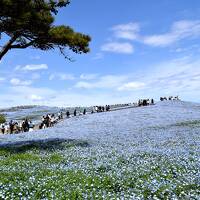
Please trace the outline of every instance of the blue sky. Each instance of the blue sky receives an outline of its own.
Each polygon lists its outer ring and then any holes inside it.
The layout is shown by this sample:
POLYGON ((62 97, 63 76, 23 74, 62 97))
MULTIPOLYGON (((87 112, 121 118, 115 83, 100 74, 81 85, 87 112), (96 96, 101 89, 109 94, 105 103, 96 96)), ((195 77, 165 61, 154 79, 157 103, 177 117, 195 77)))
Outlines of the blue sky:
MULTIPOLYGON (((147 0, 127 0, 123 1, 109 0, 87 0, 83 1, 77 0, 72 0, 69 6, 61 10, 56 18, 56 24, 64 24, 69 25, 77 31, 89 34, 93 38, 90 45, 91 51, 88 55, 76 55, 70 52, 69 55, 76 61, 70 62, 63 58, 58 51, 45 52, 31 49, 10 51, 0 63, 0 107, 6 107, 25 104, 34 104, 56 106, 90 105, 133 102, 140 98, 152 98, 159 99, 160 96, 179 95, 183 100, 200 102, 200 56, 200 0, 155 0, 151 1, 147 0)), ((1 45, 5 40, 1 40, 1 45)))

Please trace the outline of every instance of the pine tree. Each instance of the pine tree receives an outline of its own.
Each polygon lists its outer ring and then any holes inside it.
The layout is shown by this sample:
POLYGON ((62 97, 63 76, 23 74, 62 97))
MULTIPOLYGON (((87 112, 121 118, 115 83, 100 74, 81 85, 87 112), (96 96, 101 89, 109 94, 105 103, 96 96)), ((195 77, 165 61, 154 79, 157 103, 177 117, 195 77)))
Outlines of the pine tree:
POLYGON ((66 55, 65 50, 68 49, 78 54, 85 53, 89 52, 89 44, 90 40, 91 40, 89 36, 81 33, 75 32, 71 27, 63 25, 58 26, 54 25, 55 16, 57 15, 59 8, 66 7, 70 3, 69 0, 0 0, 0 37, 7 35, 8 41, 0 48, 0 60, 5 56, 8 51, 12 49, 25 49, 30 47, 46 51, 58 48, 63 55, 67 58, 70 59, 68 55, 66 55))

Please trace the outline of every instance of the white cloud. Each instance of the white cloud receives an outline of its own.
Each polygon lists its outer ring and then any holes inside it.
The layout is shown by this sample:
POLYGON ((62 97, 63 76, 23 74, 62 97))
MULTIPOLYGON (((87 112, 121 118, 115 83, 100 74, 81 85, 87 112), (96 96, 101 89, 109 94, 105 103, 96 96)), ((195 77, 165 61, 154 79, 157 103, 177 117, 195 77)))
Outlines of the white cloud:
POLYGON ((40 101, 44 99, 40 96, 35 94, 32 94, 28 96, 29 99, 33 101, 40 101))
POLYGON ((62 73, 53 73, 55 74, 51 74, 49 77, 49 80, 59 79, 60 80, 74 80, 75 79, 74 75, 70 74, 62 73))
POLYGON ((78 88, 90 89, 96 87, 92 84, 87 82, 82 81, 80 81, 76 83, 75 87, 78 88))
POLYGON ((17 78, 12 78, 10 81, 11 84, 15 86, 27 86, 32 84, 32 81, 28 80, 29 81, 23 81, 17 78))
POLYGON ((177 37, 175 35, 171 34, 167 34, 163 35, 160 35, 148 36, 144 38, 144 43, 152 46, 167 46, 173 43, 177 40, 177 37))
MULTIPOLYGON (((169 31, 162 34, 157 34, 144 36, 140 34, 140 24, 131 22, 131 23, 117 25, 112 27, 111 29, 114 33, 115 38, 122 39, 132 40, 136 40, 147 45, 153 46, 164 47, 171 45, 181 40, 188 38, 192 38, 199 37, 200 35, 200 20, 179 20, 181 21, 176 21, 172 24, 170 29, 169 31)), ((130 43, 124 44, 126 46, 122 46, 120 45, 124 43, 115 42, 111 42, 106 44, 102 46, 102 51, 108 51, 122 53, 131 53, 133 52, 133 48, 131 44, 130 43), (121 51, 119 50, 122 49, 121 51)))
POLYGON ((118 88, 119 91, 132 90, 140 89, 144 88, 145 84, 146 83, 140 82, 129 82, 127 83, 126 83, 119 87, 118 88))
POLYGON ((97 78, 98 74, 81 74, 80 77, 80 79, 87 80, 92 80, 97 78))
POLYGON ((168 46, 178 41, 186 38, 200 36, 200 21, 198 20, 193 21, 191 20, 181 20, 183 21, 178 21, 174 22, 172 26, 171 25, 171 30, 167 33, 155 35, 147 36, 143 38, 142 42, 143 42, 148 45, 155 46, 159 46, 161 47, 168 46))
POLYGON ((132 54, 134 52, 134 48, 133 47, 130 43, 126 42, 110 42, 108 43, 107 43, 103 45, 102 45, 101 49, 102 51, 111 52, 117 53, 128 54, 132 54))
POLYGON ((104 89, 115 88, 119 87, 122 83, 128 79, 128 77, 127 76, 113 75, 105 75, 107 76, 103 76, 99 78, 95 81, 90 82, 82 81, 76 83, 75 86, 77 88, 91 89, 98 88, 104 89))
POLYGON ((139 23, 129 23, 127 24, 123 24, 117 25, 111 28, 113 29, 110 30, 114 31, 114 34, 116 38, 126 39, 133 40, 137 39, 138 38, 138 34, 140 30, 140 28, 139 23))
POLYGON ((49 69, 48 68, 47 64, 37 64, 39 65, 33 64, 29 64, 31 65, 19 66, 20 65, 16 66, 15 70, 28 71, 44 70, 45 70, 49 69))

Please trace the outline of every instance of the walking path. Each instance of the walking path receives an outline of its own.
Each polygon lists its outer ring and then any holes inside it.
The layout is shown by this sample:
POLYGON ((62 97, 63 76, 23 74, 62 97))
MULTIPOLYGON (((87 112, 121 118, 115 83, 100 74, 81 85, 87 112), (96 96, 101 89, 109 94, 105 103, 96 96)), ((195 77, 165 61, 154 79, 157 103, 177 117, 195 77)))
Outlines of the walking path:
MULTIPOLYGON (((125 105, 124 103, 124 106, 112 106, 109 111, 95 112, 93 113, 89 112, 85 114, 89 115, 87 114, 93 115, 99 113, 111 112, 120 110, 134 108, 139 107, 141 107, 136 104, 131 104, 127 105, 129 104, 125 105)), ((84 114, 79 111, 79 113, 78 111, 76 116, 75 116, 72 114, 70 114, 70 117, 67 117, 65 112, 63 110, 62 114, 63 112, 63 117, 56 122, 56 124, 62 122, 63 120, 72 118, 84 115, 84 114)), ((41 123, 37 123, 39 124, 34 124, 34 126, 33 131, 40 130, 39 126, 40 126, 41 123)), ((15 132, 11 134, 19 134, 24 132, 19 132, 17 133, 15 129, 15 132)), ((3 134, 10 134, 10 129, 8 129, 6 133, 3 134)), ((55 127, 53 126, 49 127, 47 128, 50 128, 55 127)), ((0 133, 1 134, 2 134, 2 130, 0 133)), ((155 104, 151 104, 149 105, 153 105, 155 104)))

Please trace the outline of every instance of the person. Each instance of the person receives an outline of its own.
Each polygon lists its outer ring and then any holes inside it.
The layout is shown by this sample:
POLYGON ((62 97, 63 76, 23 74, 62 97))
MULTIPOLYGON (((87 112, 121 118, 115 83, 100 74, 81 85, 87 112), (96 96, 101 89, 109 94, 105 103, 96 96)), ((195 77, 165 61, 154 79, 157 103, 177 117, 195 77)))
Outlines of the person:
POLYGON ((84 107, 83 114, 84 116, 86 113, 86 109, 84 107))
POLYGON ((25 119, 24 126, 25 127, 24 132, 29 132, 29 124, 28 119, 25 119))
POLYGON ((42 122, 45 122, 45 116, 42 117, 42 122))
POLYGON ((39 126, 39 129, 44 129, 44 122, 41 122, 39 126))
POLYGON ((67 118, 71 117, 70 116, 70 112, 68 110, 66 113, 67 118))
POLYGON ((16 134, 20 133, 19 123, 17 121, 15 124, 15 129, 16 127, 15 132, 16 133, 18 133, 16 134))
POLYGON ((29 123, 29 132, 33 131, 34 129, 34 125, 31 120, 29 123))
POLYGON ((5 134, 5 125, 3 123, 1 126, 1 130, 2 134, 5 134))
POLYGON ((154 104, 154 99, 151 99, 151 104, 154 104))
POLYGON ((5 123, 3 124, 5 128, 5 134, 8 134, 9 130, 9 126, 8 123, 5 123))
POLYGON ((12 120, 11 120, 9 124, 10 132, 10 134, 13 134, 14 128, 14 124, 12 120))
POLYGON ((106 105, 106 111, 109 111, 110 107, 109 105, 106 105))
POLYGON ((61 118, 61 114, 62 113, 58 112, 58 117, 59 121, 61 118))
POLYGON ((22 132, 22 122, 18 122, 18 132, 22 132))
POLYGON ((74 116, 76 116, 77 112, 75 108, 74 112, 74 116))
POLYGON ((102 106, 98 106, 98 111, 96 112, 102 112, 101 107, 102 106))
POLYGON ((176 96, 175 95, 174 100, 180 100, 179 97, 180 96, 176 96))
POLYGON ((55 121, 54 114, 52 114, 49 116, 50 120, 49 118, 50 122, 49 126, 52 127, 54 125, 55 121))
POLYGON ((63 119, 63 112, 61 111, 60 115, 60 119, 63 119))
POLYGON ((22 124, 22 132, 25 132, 26 127, 25 126, 25 121, 23 121, 22 124))
POLYGON ((147 99, 144 99, 142 103, 143 106, 147 106, 147 99))
POLYGON ((47 128, 50 126, 50 117, 47 113, 45 120, 45 124, 47 128))

